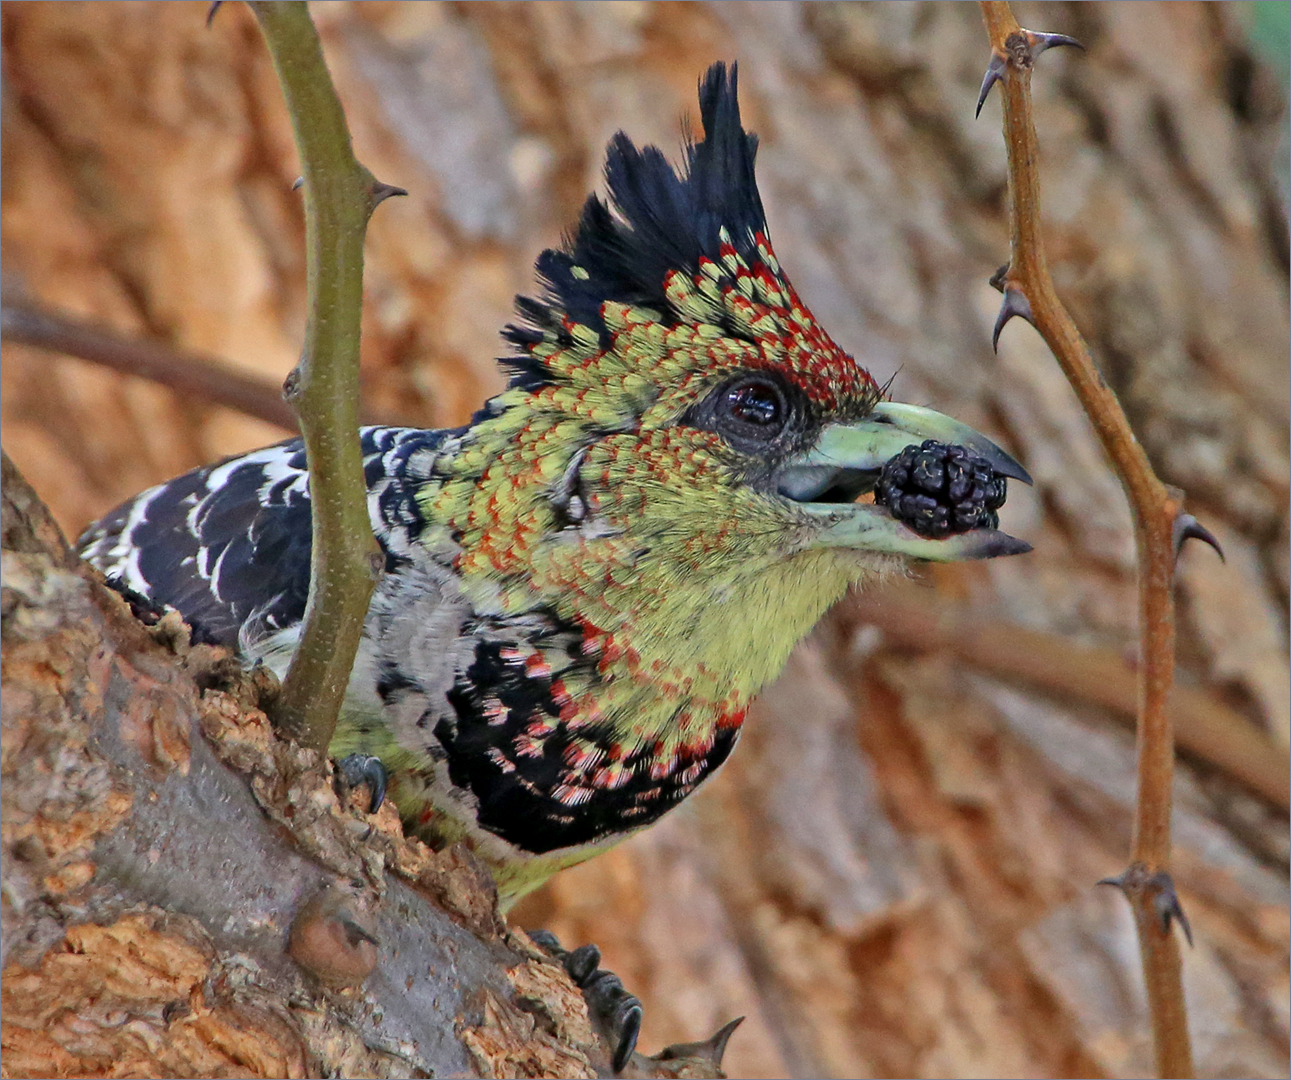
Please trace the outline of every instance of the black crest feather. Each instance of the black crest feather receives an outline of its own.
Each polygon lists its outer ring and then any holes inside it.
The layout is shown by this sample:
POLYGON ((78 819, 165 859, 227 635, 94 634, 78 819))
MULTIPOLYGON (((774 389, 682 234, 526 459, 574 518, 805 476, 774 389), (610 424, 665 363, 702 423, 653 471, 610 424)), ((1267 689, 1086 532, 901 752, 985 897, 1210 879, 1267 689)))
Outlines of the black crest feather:
MULTIPOLYGON (((546 291, 542 300, 517 297, 517 312, 528 325, 508 326, 503 337, 523 349, 550 334, 567 343, 561 324, 564 316, 606 335, 600 312, 603 302, 615 301, 655 308, 666 322, 671 320, 663 285, 669 270, 697 271, 700 257, 719 258, 719 230, 725 227, 735 248, 751 264, 755 261, 753 235, 767 230, 754 170, 758 137, 742 129, 737 92, 737 66, 718 62, 708 69, 698 87, 704 140, 686 142, 681 170, 676 172, 656 146, 638 147, 621 131, 609 142, 605 167, 608 202, 593 194, 585 203, 577 227, 559 250, 547 249, 536 259, 536 272, 546 291), (587 274, 575 276, 575 266, 587 274)), ((513 369, 512 385, 535 389, 549 379, 547 371, 536 358, 526 355, 504 360, 513 369)))

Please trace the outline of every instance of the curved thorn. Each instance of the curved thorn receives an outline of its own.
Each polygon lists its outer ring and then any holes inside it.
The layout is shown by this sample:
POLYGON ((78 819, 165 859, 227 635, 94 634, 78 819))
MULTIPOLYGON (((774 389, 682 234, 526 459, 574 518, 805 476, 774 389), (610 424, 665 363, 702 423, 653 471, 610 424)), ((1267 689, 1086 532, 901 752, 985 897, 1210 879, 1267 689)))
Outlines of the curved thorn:
POLYGON ((707 1039, 695 1042, 672 1044, 666 1047, 655 1056, 656 1061, 678 1061, 688 1059, 699 1059, 719 1069, 731 1036, 744 1020, 745 1016, 740 1016, 725 1024, 707 1039))
POLYGON ((708 1058, 716 1067, 720 1068, 727 1046, 734 1032, 745 1020, 745 1016, 739 1016, 721 1027, 705 1044, 708 1058))
POLYGON ((391 197, 408 196, 408 190, 378 181, 374 181, 371 188, 371 204, 373 209, 387 199, 391 197))
POLYGON ((1080 41, 1067 35, 1059 34, 1027 31, 1032 57, 1035 58, 1048 49, 1056 47, 1067 46, 1074 47, 1084 51, 1085 47, 1080 41))
POLYGON ((1001 55, 993 53, 985 74, 979 93, 976 105, 975 118, 979 116, 985 101, 993 85, 1004 78, 1007 67, 1007 60, 1001 55))
POLYGON ((1013 317, 1018 316, 1022 317, 1034 325, 1033 317, 1029 301, 1023 292, 1015 286, 1006 284, 1004 288, 1004 298, 993 329, 992 338, 993 351, 998 352, 998 342, 1002 331, 1005 326, 1013 317))
POLYGON ((217 12, 223 4, 223 0, 212 0, 209 6, 205 21, 205 25, 209 29, 217 12))
POLYGON ((1161 922, 1163 932, 1169 933, 1172 920, 1177 921, 1181 927, 1189 946, 1193 948, 1193 940, 1190 925, 1169 875, 1163 872, 1156 875, 1154 883, 1158 888, 1153 899, 1154 905, 1161 922))
POLYGON ((1192 515, 1184 513, 1177 516, 1173 525, 1173 544, 1176 562, 1180 554, 1184 542, 1189 539, 1197 539, 1203 541, 1214 549, 1219 556, 1222 562, 1226 562, 1222 547, 1212 533, 1208 530, 1192 515))

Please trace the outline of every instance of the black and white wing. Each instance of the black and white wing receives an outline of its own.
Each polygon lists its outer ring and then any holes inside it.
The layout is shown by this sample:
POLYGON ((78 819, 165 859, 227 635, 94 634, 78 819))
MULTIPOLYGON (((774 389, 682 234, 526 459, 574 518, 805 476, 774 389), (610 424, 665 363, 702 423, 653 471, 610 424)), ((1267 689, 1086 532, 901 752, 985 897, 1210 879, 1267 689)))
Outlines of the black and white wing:
MULTIPOLYGON (((292 626, 303 620, 310 578, 311 518, 306 455, 298 438, 193 471, 136 496, 87 529, 78 542, 79 553, 117 585, 157 604, 173 606, 193 628, 194 639, 238 647, 292 626)), ((430 479, 439 447, 450 432, 374 427, 360 430, 372 525, 389 563, 398 563, 420 532, 423 523, 415 501, 416 490, 430 479)))

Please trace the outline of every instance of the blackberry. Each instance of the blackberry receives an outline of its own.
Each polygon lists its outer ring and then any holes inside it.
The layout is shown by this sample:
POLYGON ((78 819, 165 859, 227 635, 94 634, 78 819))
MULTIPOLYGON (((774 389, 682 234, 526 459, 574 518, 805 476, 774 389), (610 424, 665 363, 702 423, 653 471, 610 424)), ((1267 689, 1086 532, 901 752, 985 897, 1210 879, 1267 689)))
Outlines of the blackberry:
POLYGON ((886 507, 894 517, 922 536, 938 539, 980 528, 997 528, 999 521, 997 511, 1006 501, 1007 479, 996 472, 986 460, 965 447, 926 440, 919 446, 908 446, 884 465, 875 490, 876 502, 886 507))

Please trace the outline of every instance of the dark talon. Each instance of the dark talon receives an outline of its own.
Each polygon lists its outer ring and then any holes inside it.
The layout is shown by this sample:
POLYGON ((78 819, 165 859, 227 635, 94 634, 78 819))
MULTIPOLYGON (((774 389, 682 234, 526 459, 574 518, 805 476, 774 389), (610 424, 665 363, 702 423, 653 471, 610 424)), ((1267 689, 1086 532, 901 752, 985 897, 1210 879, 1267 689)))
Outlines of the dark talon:
POLYGON ((527 934, 531 941, 543 951, 558 959, 562 959, 563 951, 558 940, 554 934, 544 929, 528 930, 527 934))
POLYGON ((639 1002, 633 996, 630 1006, 625 1007, 616 1018, 616 1027, 619 1033, 619 1042, 612 1059, 612 1064, 615 1074, 622 1073, 634 1053, 642 1021, 643 1009, 639 1002))
POLYGON ((603 1019, 616 1043, 612 1062, 615 1073, 622 1072, 635 1049, 644 1010, 639 1000, 625 990, 620 979, 612 973, 599 968, 600 954, 595 945, 585 945, 567 955, 564 964, 571 977, 581 987, 590 1010, 603 1019))
POLYGON ((205 22, 208 29, 210 27, 217 12, 223 3, 223 0, 212 0, 209 6, 205 22))
POLYGON ((384 802, 388 783, 388 772, 379 758, 371 755, 351 754, 337 762, 337 777, 347 789, 366 784, 370 792, 370 804, 368 813, 375 813, 384 802))

